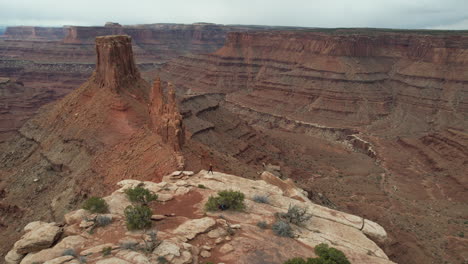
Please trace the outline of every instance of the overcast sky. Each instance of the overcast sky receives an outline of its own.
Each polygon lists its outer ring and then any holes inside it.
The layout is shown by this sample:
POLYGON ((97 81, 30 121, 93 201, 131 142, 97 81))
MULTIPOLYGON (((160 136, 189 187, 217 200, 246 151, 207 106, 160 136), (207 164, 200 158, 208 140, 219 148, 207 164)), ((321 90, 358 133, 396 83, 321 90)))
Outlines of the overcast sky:
POLYGON ((249 24, 318 27, 368 27, 391 28, 427 28, 450 29, 468 29, 468 0, 286 0, 282 1, 277 0, 160 0, 0 0, 0 25, 34 25, 51 26, 74 25, 102 25, 108 21, 118 22, 122 24, 209 22, 223 24, 249 24))

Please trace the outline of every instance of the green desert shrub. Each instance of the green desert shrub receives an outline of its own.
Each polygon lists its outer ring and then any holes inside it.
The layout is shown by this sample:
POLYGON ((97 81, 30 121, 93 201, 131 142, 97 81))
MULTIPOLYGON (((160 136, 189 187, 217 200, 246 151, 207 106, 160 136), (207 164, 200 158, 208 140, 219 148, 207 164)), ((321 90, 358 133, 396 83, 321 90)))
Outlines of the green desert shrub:
POLYGON ((158 195, 141 186, 136 186, 136 187, 125 189, 125 193, 130 201, 132 202, 146 204, 157 199, 158 195))
POLYGON ((111 254, 112 248, 113 247, 106 247, 102 248, 102 254, 103 256, 107 256, 111 254))
POLYGON ((330 247, 326 244, 322 243, 315 247, 314 252, 319 257, 313 258, 309 258, 305 260, 301 258, 294 258, 287 261, 282 264, 350 264, 349 260, 346 257, 343 252, 335 248, 330 247))
POLYGON ((138 205, 134 206, 127 206, 124 211, 124 212, 126 219, 126 223, 128 230, 134 230, 145 229, 151 227, 152 223, 151 220, 152 212, 150 208, 146 206, 142 205, 138 205))
POLYGON ((198 188, 205 189, 207 189, 205 188, 207 187, 202 184, 198 184, 198 188))
POLYGON ((303 208, 295 205, 293 206, 289 206, 288 211, 285 213, 279 213, 277 216, 281 219, 293 224, 298 225, 300 225, 309 220, 312 216, 312 215, 307 212, 307 208, 303 208))
POLYGON ((309 263, 302 258, 297 257, 297 258, 290 259, 284 262, 283 264, 305 264, 309 263))
POLYGON ((108 205, 104 199, 97 197, 91 197, 85 201, 82 206, 82 208, 89 211, 93 213, 107 213, 108 211, 108 205))
POLYGON ((239 211, 245 208, 244 200, 246 195, 238 191, 229 190, 225 190, 218 192, 217 196, 211 196, 205 205, 206 211, 229 210, 235 210, 239 211))
POLYGON ((158 256, 157 261, 157 263, 163 264, 165 263, 169 263, 169 261, 163 256, 158 256))
POLYGON ((268 225, 266 221, 259 221, 258 223, 257 221, 257 226, 262 229, 264 229, 268 228, 268 225))
POLYGON ((272 226, 272 229, 275 234, 282 237, 292 237, 294 236, 292 228, 289 223, 281 220, 277 220, 272 226))

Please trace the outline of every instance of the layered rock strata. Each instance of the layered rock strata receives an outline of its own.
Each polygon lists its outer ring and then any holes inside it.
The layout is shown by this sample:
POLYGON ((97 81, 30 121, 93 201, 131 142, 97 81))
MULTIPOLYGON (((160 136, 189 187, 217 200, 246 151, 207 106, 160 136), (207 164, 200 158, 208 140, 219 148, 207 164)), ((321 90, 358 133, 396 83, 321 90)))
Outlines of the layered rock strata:
POLYGON ((465 176, 468 144, 467 131, 468 77, 466 73, 468 42, 465 32, 351 30, 317 30, 230 33, 224 47, 212 54, 185 56, 172 61, 164 66, 159 75, 183 89, 182 109, 188 134, 198 141, 225 152, 232 158, 258 168, 263 161, 281 165, 287 175, 309 188, 333 197, 337 206, 344 206, 353 212, 370 216, 384 225, 396 242, 385 250, 392 258, 403 263, 419 262, 438 263, 447 259, 456 262, 465 258, 460 248, 466 246, 466 241, 458 240, 453 230, 459 230, 463 227, 455 222, 468 215, 468 211, 456 209, 466 207, 465 197, 468 182, 465 176), (450 253, 441 250, 447 242, 446 235, 454 246, 450 253), (386 208, 394 208, 402 215, 386 214, 386 208), (367 155, 362 158, 348 151, 367 155), (412 248, 407 255, 402 248, 412 248), (357 200, 349 201, 349 197, 361 197, 357 200), (420 217, 413 216, 416 210, 420 217))

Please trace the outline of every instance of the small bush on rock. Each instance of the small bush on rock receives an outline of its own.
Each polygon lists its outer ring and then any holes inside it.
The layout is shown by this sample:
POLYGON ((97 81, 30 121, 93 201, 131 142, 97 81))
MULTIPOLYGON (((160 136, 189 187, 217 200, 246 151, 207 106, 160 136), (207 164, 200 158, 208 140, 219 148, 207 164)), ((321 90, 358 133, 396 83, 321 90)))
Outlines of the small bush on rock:
POLYGON ((126 242, 124 242, 120 244, 120 246, 122 249, 129 250, 136 250, 138 245, 138 242, 128 241, 126 242))
POLYGON ((290 259, 283 263, 284 264, 307 264, 309 263, 302 258, 298 258, 300 257, 296 258, 290 259))
POLYGON ((262 203, 269 204, 269 200, 267 196, 261 195, 256 195, 253 197, 253 201, 257 202, 258 203, 262 203))
POLYGON ((198 188, 205 189, 207 189, 205 188, 207 187, 202 184, 198 184, 198 188))
POLYGON ((92 213, 107 213, 108 211, 108 205, 104 199, 97 197, 92 197, 88 199, 83 203, 82 208, 91 212, 92 213))
POLYGON ((112 221, 112 218, 108 216, 102 215, 98 215, 95 220, 96 226, 101 227, 109 225, 112 221))
POLYGON ((126 219, 126 223, 128 230, 136 230, 143 229, 151 227, 152 223, 151 220, 152 212, 150 208, 146 206, 142 206, 136 205, 138 206, 127 206, 124 211, 124 212, 126 219))
POLYGON ((305 260, 301 258, 294 258, 287 261, 282 264, 350 264, 349 260, 346 257, 343 252, 335 248, 330 248, 327 244, 321 243, 315 247, 314 252, 319 257, 315 258, 309 258, 305 260))
POLYGON ((74 249, 68 248, 70 249, 66 249, 62 252, 62 256, 71 256, 76 257, 77 255, 74 249))
POLYGON ((280 213, 277 215, 279 218, 289 222, 293 224, 300 225, 309 220, 312 216, 312 215, 307 212, 307 208, 302 208, 298 206, 294 205, 295 206, 289 206, 287 213, 280 213))
POLYGON ((257 226, 262 229, 264 229, 268 228, 268 225, 266 221, 259 221, 258 223, 257 221, 257 226))
POLYGON ((81 263, 87 263, 87 259, 86 256, 80 256, 79 258, 78 256, 78 261, 81 263))
POLYGON ((229 210, 235 210, 239 211, 245 208, 244 200, 246 195, 238 191, 228 190, 223 190, 225 191, 220 191, 216 197, 212 196, 210 197, 205 205, 206 211, 229 210))
POLYGON ((112 248, 113 247, 104 247, 102 250, 102 254, 103 256, 107 256, 111 254, 112 248))
POLYGON ((158 195, 153 193, 147 189, 140 186, 135 186, 137 187, 127 189, 126 188, 125 193, 130 201, 132 202, 146 204, 157 199, 158 195))
POLYGON ((170 262, 163 256, 159 256, 157 259, 157 262, 161 264, 168 263, 170 262))
POLYGON ((277 221, 272 225, 272 229, 275 234, 282 237, 293 237, 294 235, 292 229, 292 228, 289 223, 281 220, 278 221, 277 221))

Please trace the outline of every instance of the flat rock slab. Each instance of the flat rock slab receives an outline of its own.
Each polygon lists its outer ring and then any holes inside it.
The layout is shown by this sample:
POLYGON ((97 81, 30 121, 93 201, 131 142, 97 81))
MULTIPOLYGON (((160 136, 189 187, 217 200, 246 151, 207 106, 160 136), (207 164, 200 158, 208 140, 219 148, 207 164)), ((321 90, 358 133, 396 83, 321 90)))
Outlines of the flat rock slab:
POLYGON ((175 230, 174 231, 175 234, 183 236, 189 240, 193 239, 196 236, 201 233, 207 232, 208 230, 216 224, 216 222, 213 218, 209 217, 204 218, 191 220, 187 221, 182 224, 175 230))

